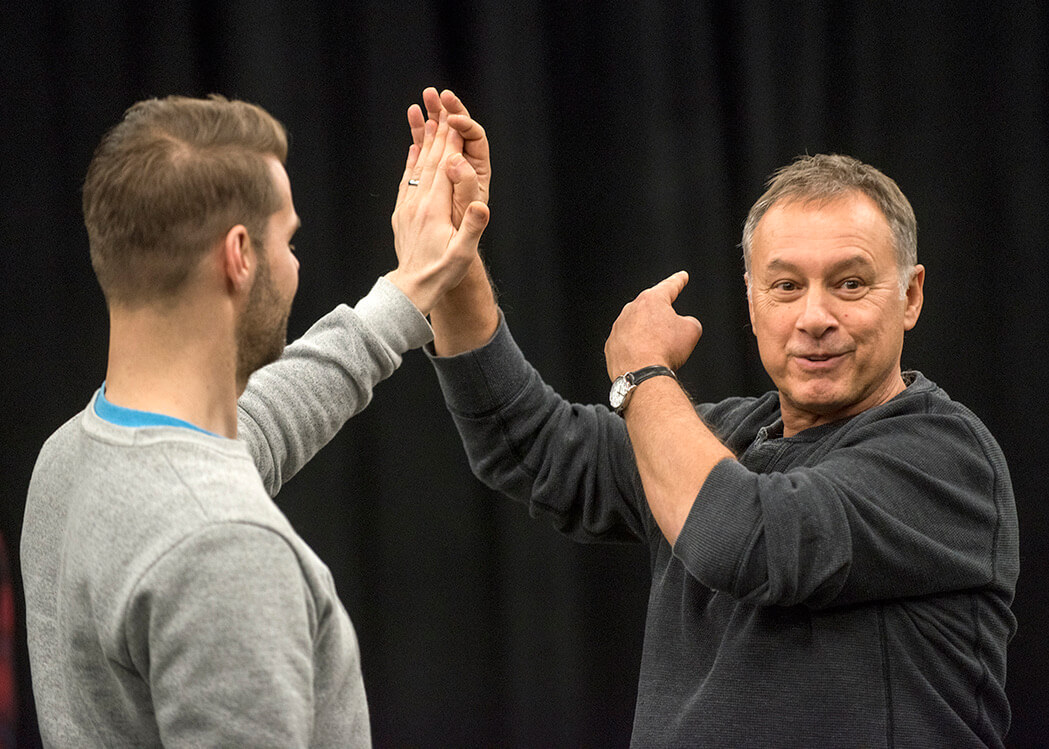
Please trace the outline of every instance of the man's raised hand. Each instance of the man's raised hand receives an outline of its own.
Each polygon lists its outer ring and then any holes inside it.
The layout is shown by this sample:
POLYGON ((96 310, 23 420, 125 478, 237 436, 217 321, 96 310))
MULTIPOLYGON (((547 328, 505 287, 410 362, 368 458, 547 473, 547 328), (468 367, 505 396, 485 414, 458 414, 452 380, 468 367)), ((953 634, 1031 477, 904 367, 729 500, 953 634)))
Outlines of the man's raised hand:
POLYGON ((442 112, 446 112, 448 124, 451 129, 447 143, 449 148, 460 150, 476 179, 474 184, 466 176, 457 180, 459 167, 453 166, 449 173, 454 185, 452 223, 458 227, 469 204, 477 199, 487 205, 489 198, 491 171, 489 145, 484 128, 472 118, 460 99, 451 91, 447 89, 439 93, 435 87, 429 87, 423 91, 423 103, 426 109, 426 116, 417 103, 408 108, 407 115, 414 145, 421 146, 425 139, 426 122, 439 123, 442 112))
POLYGON ((639 294, 637 298, 625 306, 614 324, 605 346, 606 365, 610 379, 645 366, 664 365, 675 371, 681 367, 692 353, 702 333, 702 326, 695 317, 678 315, 672 305, 689 280, 685 271, 679 271, 639 294))
POLYGON ((394 230, 398 267, 387 276, 424 314, 428 314, 444 293, 458 284, 477 257, 478 243, 490 217, 487 204, 471 199, 459 208, 458 216, 453 215, 453 192, 458 190, 462 198, 479 192, 477 175, 461 152, 462 140, 457 131, 449 127, 447 113, 442 111, 436 119, 420 123, 418 135, 413 124, 413 143, 409 150, 391 222, 394 230))

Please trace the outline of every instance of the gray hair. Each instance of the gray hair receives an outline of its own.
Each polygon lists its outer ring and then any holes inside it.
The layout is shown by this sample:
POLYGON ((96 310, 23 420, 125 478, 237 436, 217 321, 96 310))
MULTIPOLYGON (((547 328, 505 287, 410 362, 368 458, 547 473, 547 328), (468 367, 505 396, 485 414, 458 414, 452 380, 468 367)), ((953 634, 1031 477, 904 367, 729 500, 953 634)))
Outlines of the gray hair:
POLYGON ((768 210, 778 201, 794 201, 824 203, 846 196, 852 192, 859 192, 870 198, 885 216, 892 234, 898 272, 901 296, 905 294, 917 262, 917 226, 913 209, 896 182, 875 168, 849 156, 836 154, 800 155, 790 164, 780 168, 773 173, 766 184, 767 189, 749 211, 743 230, 742 243, 745 269, 749 274, 753 239, 758 223, 768 210))

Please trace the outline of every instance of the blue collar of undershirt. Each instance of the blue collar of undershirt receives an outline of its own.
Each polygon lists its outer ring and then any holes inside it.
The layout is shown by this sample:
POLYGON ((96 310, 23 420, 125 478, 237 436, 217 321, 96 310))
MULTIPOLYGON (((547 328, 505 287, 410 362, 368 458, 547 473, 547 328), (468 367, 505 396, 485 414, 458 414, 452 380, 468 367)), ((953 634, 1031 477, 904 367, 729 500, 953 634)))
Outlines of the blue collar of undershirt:
POLYGON ((221 435, 216 434, 181 419, 157 413, 132 409, 113 404, 105 398, 105 383, 103 383, 95 400, 94 408, 96 415, 108 422, 120 426, 133 428, 166 426, 186 428, 212 436, 222 438, 221 435))

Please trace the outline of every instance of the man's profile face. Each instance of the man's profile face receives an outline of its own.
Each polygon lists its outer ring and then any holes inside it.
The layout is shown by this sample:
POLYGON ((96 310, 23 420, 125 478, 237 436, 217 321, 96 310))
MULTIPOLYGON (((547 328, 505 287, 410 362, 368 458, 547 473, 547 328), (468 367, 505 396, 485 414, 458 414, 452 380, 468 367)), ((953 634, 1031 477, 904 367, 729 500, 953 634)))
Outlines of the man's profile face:
POLYGON ((262 246, 255 248, 260 257, 255 280, 238 329, 238 381, 244 383, 252 372, 278 359, 286 346, 288 320, 293 299, 297 289, 299 263, 291 249, 290 241, 300 222, 293 205, 289 179, 284 168, 276 158, 270 157, 267 161, 281 200, 281 208, 269 217, 262 246))
POLYGON ((893 240, 887 220, 871 199, 858 191, 826 203, 795 201, 774 203, 756 226, 752 242, 750 270, 747 278, 750 314, 763 365, 778 388, 787 433, 851 416, 886 401, 904 389, 899 367, 904 333, 915 325, 921 306, 924 271, 920 266, 902 299, 893 240))

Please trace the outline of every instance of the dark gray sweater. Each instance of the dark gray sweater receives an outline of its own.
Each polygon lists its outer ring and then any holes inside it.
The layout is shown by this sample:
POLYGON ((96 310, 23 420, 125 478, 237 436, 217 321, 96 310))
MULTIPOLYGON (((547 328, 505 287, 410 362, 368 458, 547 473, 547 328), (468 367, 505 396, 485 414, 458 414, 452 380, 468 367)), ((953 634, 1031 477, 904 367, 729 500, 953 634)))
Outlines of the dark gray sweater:
POLYGON ((525 360, 504 325, 486 347, 457 357, 433 360, 475 473, 487 484, 528 505, 533 516, 546 516, 559 530, 580 541, 644 541, 650 546, 652 577, 632 744, 642 746, 1001 746, 1011 718, 1005 694, 1006 646, 1016 627, 1010 608, 1018 571, 1018 535, 1013 495, 1004 457, 987 429, 972 413, 919 373, 908 373, 906 392, 853 418, 783 438, 777 393, 698 407, 703 419, 739 459, 722 461, 706 479, 674 548, 667 543, 648 509, 623 421, 604 407, 569 404, 552 391, 525 360))

